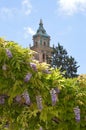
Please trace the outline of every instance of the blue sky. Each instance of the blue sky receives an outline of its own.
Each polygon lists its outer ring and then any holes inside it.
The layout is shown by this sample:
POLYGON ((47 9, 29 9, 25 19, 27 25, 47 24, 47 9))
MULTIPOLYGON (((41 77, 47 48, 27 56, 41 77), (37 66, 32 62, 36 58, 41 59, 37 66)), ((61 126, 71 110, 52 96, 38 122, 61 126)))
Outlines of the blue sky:
POLYGON ((54 43, 55 46, 57 46, 58 42, 65 48, 70 56, 73 56, 80 66, 79 70, 78 68, 78 73, 81 74, 86 74, 86 48, 86 0, 0 0, 0 37, 4 37, 6 40, 10 40, 14 41, 18 43, 24 47, 28 47, 30 43, 31 45, 33 44, 32 40, 32 36, 36 31, 38 29, 40 18, 41 20, 42 18, 44 27, 49 35, 51 36, 51 47, 54 43))

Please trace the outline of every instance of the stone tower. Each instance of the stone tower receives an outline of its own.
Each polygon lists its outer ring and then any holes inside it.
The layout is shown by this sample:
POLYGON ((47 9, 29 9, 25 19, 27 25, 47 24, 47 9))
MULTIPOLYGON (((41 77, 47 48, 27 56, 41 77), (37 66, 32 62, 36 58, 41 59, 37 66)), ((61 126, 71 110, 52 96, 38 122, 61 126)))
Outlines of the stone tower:
POLYGON ((50 36, 47 34, 45 29, 44 29, 42 20, 40 19, 39 27, 35 35, 33 35, 33 46, 29 49, 31 49, 37 52, 34 56, 36 60, 38 60, 40 62, 44 62, 49 63, 48 59, 49 59, 50 56, 51 58, 52 48, 50 46, 50 36))

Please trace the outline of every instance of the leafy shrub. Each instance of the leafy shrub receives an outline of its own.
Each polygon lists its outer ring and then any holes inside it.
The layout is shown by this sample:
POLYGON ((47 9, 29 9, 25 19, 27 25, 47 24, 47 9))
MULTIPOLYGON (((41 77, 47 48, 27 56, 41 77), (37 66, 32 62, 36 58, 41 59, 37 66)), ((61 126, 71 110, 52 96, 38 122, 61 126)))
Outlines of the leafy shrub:
POLYGON ((16 43, 15 43, 11 41, 4 41, 1 37, 0 39, 0 130, 42 130, 40 129, 47 130, 85 130, 86 128, 86 77, 79 76, 78 78, 73 78, 67 79, 63 78, 58 69, 54 69, 54 70, 44 63, 39 63, 35 61, 32 60, 33 52, 27 48, 23 48, 16 43), (74 113, 75 108, 76 112, 74 113), (77 109, 78 107, 79 111, 77 109))

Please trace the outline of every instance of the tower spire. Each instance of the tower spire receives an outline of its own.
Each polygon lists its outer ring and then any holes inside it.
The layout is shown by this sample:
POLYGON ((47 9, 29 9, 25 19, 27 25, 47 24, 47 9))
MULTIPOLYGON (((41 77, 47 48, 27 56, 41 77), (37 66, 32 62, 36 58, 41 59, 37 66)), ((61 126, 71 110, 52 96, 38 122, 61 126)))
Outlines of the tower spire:
POLYGON ((42 19, 40 19, 40 21, 39 25, 43 25, 42 19))
POLYGON ((34 58, 40 62, 45 62, 49 63, 49 58, 47 57, 50 57, 52 53, 50 52, 52 52, 52 48, 50 46, 50 36, 47 34, 45 28, 44 30, 42 19, 40 19, 39 22, 39 26, 35 35, 33 35, 33 47, 32 45, 31 49, 37 52, 34 56, 34 58))

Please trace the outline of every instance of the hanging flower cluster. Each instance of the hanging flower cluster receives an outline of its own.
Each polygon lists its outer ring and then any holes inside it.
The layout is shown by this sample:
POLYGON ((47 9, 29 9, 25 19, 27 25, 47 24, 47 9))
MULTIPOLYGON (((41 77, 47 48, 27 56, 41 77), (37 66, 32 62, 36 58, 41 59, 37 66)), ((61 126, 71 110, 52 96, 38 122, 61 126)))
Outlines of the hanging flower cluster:
POLYGON ((42 102, 42 98, 39 94, 39 96, 36 96, 37 106, 39 110, 42 110, 43 109, 42 102))
POLYGON ((19 104, 21 101, 21 95, 20 97, 19 95, 15 97, 15 99, 19 104))
POLYGON ((0 105, 6 104, 5 103, 5 101, 7 97, 6 95, 0 95, 0 105))
POLYGON ((30 100, 29 94, 26 90, 22 95, 25 100, 25 103, 26 105, 30 105, 31 101, 30 100))
POLYGON ((53 87, 50 91, 52 103, 52 105, 53 107, 56 103, 58 99, 57 96, 57 94, 54 88, 53 87))
POLYGON ((21 103, 28 105, 32 104, 31 103, 29 94, 26 90, 22 95, 16 96, 15 100, 19 103, 20 103, 23 104, 21 103))
POLYGON ((6 49, 6 53, 9 58, 12 58, 13 57, 11 51, 8 49, 6 49))
POLYGON ((37 71, 37 68, 35 63, 30 63, 31 68, 35 71, 37 71))
MULTIPOLYGON (((22 97, 24 99, 23 103, 27 105, 30 105, 31 103, 30 97, 28 92, 26 90, 22 95, 18 96, 17 95, 15 99, 18 103, 22 103, 22 97)), ((51 96, 52 104, 52 106, 54 106, 58 100, 58 93, 53 87, 50 92, 51 96)), ((42 110, 43 109, 42 96, 41 95, 37 95, 36 98, 37 106, 39 110, 42 110)))
POLYGON ((79 122, 80 122, 80 110, 79 106, 78 106, 74 108, 74 112, 76 121, 79 122))
POLYGON ((4 96, 0 95, 0 105, 4 104, 5 103, 5 99, 4 96))
POLYGON ((25 76, 24 81, 24 82, 28 82, 32 76, 32 75, 33 74, 29 73, 25 76))

